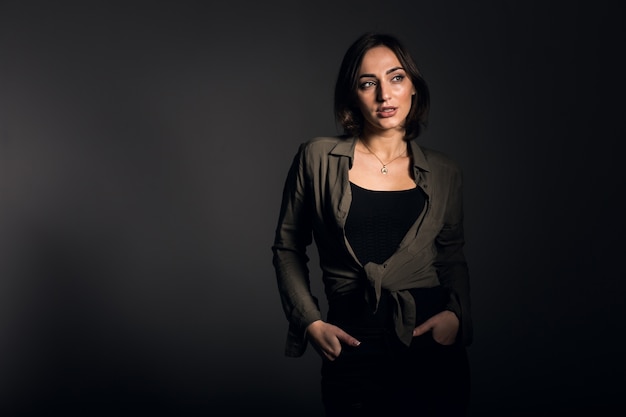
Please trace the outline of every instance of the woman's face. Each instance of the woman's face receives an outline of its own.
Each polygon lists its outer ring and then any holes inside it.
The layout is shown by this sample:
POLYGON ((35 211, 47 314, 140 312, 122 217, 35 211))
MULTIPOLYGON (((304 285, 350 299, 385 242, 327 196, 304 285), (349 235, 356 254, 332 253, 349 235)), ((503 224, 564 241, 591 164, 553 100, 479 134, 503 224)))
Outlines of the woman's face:
POLYGON ((406 118, 411 108, 412 102, 412 97, 415 93, 415 89, 410 79, 393 51, 384 46, 378 46, 367 51, 362 60, 358 75, 357 90, 358 104, 366 122, 365 129, 376 132, 391 130, 403 131, 406 118))

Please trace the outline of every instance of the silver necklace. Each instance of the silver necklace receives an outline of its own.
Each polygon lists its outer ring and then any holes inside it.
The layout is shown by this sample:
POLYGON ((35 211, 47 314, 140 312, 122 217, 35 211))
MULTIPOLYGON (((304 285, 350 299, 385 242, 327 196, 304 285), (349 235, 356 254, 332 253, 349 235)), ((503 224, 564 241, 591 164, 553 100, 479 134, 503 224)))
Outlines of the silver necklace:
POLYGON ((388 172, 387 165, 391 164, 391 163, 405 154, 406 150, 406 149, 400 154, 391 160, 389 162, 385 163, 367 146, 363 140, 360 140, 361 142, 370 153, 380 162, 382 166, 381 170, 380 170, 382 174, 386 175, 388 172))

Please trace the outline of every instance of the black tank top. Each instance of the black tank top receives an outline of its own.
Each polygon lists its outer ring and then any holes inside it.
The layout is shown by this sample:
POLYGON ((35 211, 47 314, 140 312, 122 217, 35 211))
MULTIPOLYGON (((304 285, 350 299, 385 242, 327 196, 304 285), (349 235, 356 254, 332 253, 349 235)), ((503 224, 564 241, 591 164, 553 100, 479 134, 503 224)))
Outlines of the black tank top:
MULTIPOLYGON (((369 262, 381 264, 391 256, 422 211, 425 203, 425 195, 420 187, 399 191, 378 191, 368 190, 351 183, 352 201, 345 227, 346 237, 360 262, 364 265, 369 262)), ((331 300, 328 317, 331 322, 347 328, 384 328, 393 329, 393 311, 387 290, 383 290, 376 312, 366 303, 363 291, 368 290, 365 285, 359 289, 331 300)))
POLYGON ((381 264, 393 254, 409 229, 417 219, 425 204, 425 196, 420 187, 407 190, 395 191, 375 191, 366 189, 350 182, 352 193, 352 202, 346 222, 345 229, 346 236, 358 259, 363 265, 369 262, 381 264))

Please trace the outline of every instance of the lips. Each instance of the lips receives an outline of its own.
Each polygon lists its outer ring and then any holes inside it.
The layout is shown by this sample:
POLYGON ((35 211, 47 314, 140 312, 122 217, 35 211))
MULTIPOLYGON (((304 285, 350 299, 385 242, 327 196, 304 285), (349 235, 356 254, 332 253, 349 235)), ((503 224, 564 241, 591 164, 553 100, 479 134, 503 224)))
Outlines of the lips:
POLYGON ((380 118, 384 118, 393 117, 397 112, 397 108, 395 107, 383 107, 378 109, 377 108, 376 115, 380 118))

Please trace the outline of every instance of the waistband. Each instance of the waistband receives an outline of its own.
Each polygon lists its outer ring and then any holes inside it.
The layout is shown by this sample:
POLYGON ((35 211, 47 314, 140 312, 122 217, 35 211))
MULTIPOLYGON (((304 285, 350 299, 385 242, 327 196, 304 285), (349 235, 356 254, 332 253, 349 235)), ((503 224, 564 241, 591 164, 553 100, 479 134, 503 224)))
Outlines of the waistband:
MULTIPOLYGON (((359 289, 330 300, 327 321, 340 327, 364 329, 370 329, 374 332, 378 330, 383 332, 394 328, 393 318, 394 314, 391 294, 383 289, 379 303, 378 308, 374 313, 374 307, 368 304, 365 294, 365 289, 359 289)), ((448 301, 449 295, 448 291, 442 286, 437 286, 426 288, 416 288, 408 290, 414 299, 417 311, 415 327, 421 323, 444 309, 448 301)))

